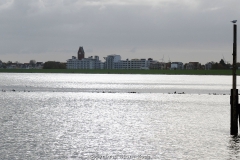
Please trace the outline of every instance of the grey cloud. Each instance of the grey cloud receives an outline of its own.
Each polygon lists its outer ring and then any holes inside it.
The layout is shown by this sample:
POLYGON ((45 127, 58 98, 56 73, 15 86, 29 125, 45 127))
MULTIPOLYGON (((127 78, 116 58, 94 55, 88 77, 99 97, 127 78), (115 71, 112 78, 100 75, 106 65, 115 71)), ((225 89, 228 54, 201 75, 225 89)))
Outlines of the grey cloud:
MULTIPOLYGON (((22 54, 26 53, 31 54, 48 54, 50 59, 58 52, 66 57, 60 56, 65 58, 59 60, 63 61, 76 53, 79 46, 84 46, 85 50, 103 57, 109 54, 120 54, 124 59, 129 58, 147 58, 146 55, 157 59, 161 58, 163 54, 176 60, 189 61, 193 58, 199 58, 199 61, 205 62, 212 60, 216 61, 219 59, 210 59, 226 53, 231 52, 232 42, 232 26, 229 20, 237 19, 236 15, 240 15, 236 5, 240 6, 240 2, 236 0, 222 1, 224 0, 202 1, 189 1, 185 0, 173 1, 147 1, 143 0, 139 1, 121 1, 115 0, 111 2, 106 0, 100 1, 92 1, 66 0, 62 1, 56 0, 44 0, 34 1, 28 0, 14 1, 13 4, 6 0, 0 4, 0 19, 1 23, 0 30, 0 59, 2 54, 22 54), (1 6, 8 2, 9 4, 7 8, 1 9, 1 6)), ((230 59, 231 55, 224 57, 230 59)))
POLYGON ((131 49, 130 52, 135 53, 137 50, 135 47, 131 49))

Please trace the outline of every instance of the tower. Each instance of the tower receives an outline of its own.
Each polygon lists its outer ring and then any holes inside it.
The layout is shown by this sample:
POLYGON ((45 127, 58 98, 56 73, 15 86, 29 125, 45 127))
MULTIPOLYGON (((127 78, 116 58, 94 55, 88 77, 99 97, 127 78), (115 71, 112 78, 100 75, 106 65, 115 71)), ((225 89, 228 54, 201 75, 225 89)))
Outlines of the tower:
POLYGON ((85 53, 83 47, 80 46, 78 52, 78 59, 81 60, 86 57, 84 57, 85 55, 85 53))

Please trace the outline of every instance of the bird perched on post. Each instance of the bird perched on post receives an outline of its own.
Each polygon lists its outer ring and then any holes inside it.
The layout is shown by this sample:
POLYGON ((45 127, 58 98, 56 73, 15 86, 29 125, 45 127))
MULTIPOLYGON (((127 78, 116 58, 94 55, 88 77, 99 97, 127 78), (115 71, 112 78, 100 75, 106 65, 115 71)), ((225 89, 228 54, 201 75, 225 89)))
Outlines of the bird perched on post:
POLYGON ((234 20, 230 22, 235 23, 238 22, 236 21, 238 20, 234 20))

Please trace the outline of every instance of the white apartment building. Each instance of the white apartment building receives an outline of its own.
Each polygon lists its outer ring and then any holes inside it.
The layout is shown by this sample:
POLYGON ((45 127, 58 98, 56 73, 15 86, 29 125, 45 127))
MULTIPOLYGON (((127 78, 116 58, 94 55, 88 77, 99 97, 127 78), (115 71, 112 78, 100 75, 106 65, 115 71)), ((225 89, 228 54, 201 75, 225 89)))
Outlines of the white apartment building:
POLYGON ((114 68, 117 69, 149 69, 150 65, 153 61, 152 59, 147 59, 149 60, 143 59, 134 59, 130 60, 126 59, 128 60, 122 60, 118 62, 114 63, 114 68))
POLYGON ((72 56, 72 59, 67 60, 67 64, 66 65, 67 69, 103 69, 103 66, 101 61, 100 61, 98 56, 96 56, 93 58, 92 56, 88 58, 84 58, 80 60, 78 59, 74 56, 72 56))
POLYGON ((120 61, 121 61, 121 57, 122 56, 118 55, 112 54, 114 55, 109 55, 106 57, 103 58, 106 60, 104 65, 104 69, 118 69, 114 67, 116 67, 114 64, 120 61))
POLYGON ((134 59, 130 60, 126 59, 128 60, 123 60, 118 62, 114 64, 116 69, 141 69, 142 67, 146 67, 147 65, 146 60, 144 59, 138 60, 140 59, 134 59))

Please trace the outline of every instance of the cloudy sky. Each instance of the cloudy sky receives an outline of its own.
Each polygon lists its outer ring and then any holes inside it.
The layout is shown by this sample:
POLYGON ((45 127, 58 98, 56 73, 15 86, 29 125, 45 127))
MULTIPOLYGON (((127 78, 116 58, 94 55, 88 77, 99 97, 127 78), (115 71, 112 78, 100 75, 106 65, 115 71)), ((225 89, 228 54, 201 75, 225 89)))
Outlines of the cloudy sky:
POLYGON ((28 62, 32 59, 45 62, 45 61, 52 60, 64 62, 72 56, 76 56, 79 46, 83 46, 86 54, 86 56, 99 55, 101 59, 110 54, 117 54, 121 55, 122 59, 143 58, 152 58, 160 61, 164 56, 164 61, 179 61, 183 62, 196 61, 203 63, 210 61, 218 61, 224 57, 226 61, 232 62, 232 41, 233 27, 230 21, 236 19, 240 19, 240 0, 0 0, 0 60, 5 62, 10 61, 28 62))

